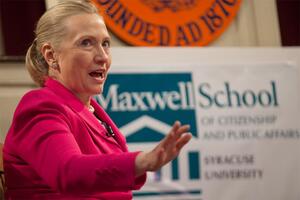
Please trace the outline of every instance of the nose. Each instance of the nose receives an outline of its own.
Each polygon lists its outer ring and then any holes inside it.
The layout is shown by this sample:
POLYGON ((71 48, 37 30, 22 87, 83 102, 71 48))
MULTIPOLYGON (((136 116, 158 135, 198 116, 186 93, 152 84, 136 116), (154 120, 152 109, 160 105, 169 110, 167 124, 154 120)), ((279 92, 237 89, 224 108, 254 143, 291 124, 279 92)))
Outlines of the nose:
POLYGON ((101 45, 97 50, 96 54, 94 58, 94 59, 97 64, 101 64, 105 63, 108 64, 109 62, 110 57, 109 52, 105 51, 105 50, 101 45))

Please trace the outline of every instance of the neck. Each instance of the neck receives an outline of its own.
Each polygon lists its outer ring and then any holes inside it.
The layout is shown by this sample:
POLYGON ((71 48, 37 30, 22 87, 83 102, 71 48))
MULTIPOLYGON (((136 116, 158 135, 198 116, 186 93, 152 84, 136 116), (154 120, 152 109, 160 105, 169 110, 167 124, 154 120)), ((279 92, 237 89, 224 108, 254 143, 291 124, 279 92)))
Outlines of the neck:
POLYGON ((61 79, 54 77, 50 77, 58 81, 59 82, 72 92, 88 109, 90 105, 90 103, 91 95, 84 93, 77 93, 74 91, 63 82, 65 81, 59 80, 61 79))
POLYGON ((76 95, 85 106, 89 108, 90 104, 90 102, 91 96, 87 95, 86 96, 84 95, 76 95))

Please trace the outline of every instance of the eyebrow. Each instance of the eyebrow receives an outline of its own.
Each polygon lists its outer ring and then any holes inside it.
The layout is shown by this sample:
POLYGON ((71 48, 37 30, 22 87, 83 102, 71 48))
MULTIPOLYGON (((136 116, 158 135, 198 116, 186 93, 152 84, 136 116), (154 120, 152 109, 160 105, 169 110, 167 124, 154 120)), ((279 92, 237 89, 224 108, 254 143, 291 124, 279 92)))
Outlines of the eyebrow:
MULTIPOLYGON (((77 38, 75 38, 75 41, 77 41, 83 38, 88 38, 86 37, 91 38, 97 38, 97 36, 89 34, 85 34, 87 35, 84 34, 82 35, 81 35, 77 38)), ((111 38, 108 34, 108 36, 104 36, 103 39, 104 40, 111 40, 111 38)))
POLYGON ((106 39, 111 40, 111 37, 110 36, 107 36, 103 38, 106 39))

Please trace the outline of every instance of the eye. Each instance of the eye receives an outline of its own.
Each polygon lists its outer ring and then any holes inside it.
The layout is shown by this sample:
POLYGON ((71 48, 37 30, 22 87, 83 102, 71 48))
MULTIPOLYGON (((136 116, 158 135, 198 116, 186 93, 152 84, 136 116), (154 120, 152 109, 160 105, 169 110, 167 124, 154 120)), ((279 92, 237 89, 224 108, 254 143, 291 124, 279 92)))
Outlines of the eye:
POLYGON ((110 41, 109 40, 105 40, 104 42, 103 40, 102 46, 105 48, 109 48, 110 46, 110 41))
POLYGON ((91 39, 86 39, 82 40, 80 44, 85 47, 88 47, 92 45, 92 43, 91 39))

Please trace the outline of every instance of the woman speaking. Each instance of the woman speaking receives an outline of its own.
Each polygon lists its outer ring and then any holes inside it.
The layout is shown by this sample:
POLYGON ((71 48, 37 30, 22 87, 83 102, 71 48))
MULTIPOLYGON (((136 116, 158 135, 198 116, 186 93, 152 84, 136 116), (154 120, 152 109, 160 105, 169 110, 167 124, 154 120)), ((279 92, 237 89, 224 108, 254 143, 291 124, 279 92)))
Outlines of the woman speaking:
POLYGON ((177 156, 181 149, 191 138, 188 125, 182 125, 177 120, 165 138, 160 141, 155 148, 147 152, 128 152, 125 139, 111 119, 101 107, 93 100, 92 96, 101 93, 111 65, 110 44, 110 38, 103 19, 99 14, 97 9, 88 1, 64 1, 45 12, 38 22, 35 32, 36 37, 28 50, 26 57, 26 66, 32 78, 40 88, 30 91, 24 95, 16 109, 11 127, 7 135, 4 146, 4 166, 6 185, 6 199, 10 200, 59 199, 96 199, 123 200, 132 199, 132 191, 140 188, 145 183, 147 171, 156 171, 177 156))

